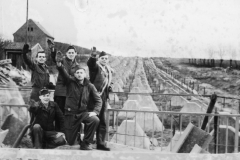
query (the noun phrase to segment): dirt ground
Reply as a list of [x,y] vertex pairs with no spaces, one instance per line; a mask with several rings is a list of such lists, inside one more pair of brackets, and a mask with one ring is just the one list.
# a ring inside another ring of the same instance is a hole
[[[231,71],[226,71],[226,69],[218,67],[210,68],[204,67],[200,67],[189,64],[187,59],[165,58],[166,59],[161,59],[162,62],[173,69],[179,71],[181,77],[184,78],[190,78],[194,80],[195,84],[199,84],[199,86],[206,87],[206,94],[211,94],[214,92],[219,96],[224,96],[228,97],[239,98],[240,90],[240,71],[235,69]],[[235,111],[234,113],[238,113],[239,108],[239,104],[238,100],[226,99],[225,101],[225,105],[224,107],[232,109],[236,110]],[[221,102],[222,104],[223,106],[223,102]],[[220,100],[223,101],[225,100]]]

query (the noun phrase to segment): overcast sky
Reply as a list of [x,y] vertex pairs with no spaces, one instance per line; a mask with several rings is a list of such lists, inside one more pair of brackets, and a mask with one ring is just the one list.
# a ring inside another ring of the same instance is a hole
[[[208,48],[218,51],[220,46],[224,47],[228,50],[231,48],[236,51],[239,60],[240,58],[240,0],[29,0],[29,18],[33,19],[41,23],[51,35],[55,36],[55,41],[69,43],[88,48],[96,46],[99,51],[103,50],[113,55],[134,56],[155,56],[178,57],[202,57],[209,58]],[[26,22],[26,0],[1,0],[1,15],[0,32],[6,39],[13,39],[12,34]],[[223,57],[228,58],[233,56],[230,52]],[[216,52],[213,58],[219,58],[219,54]]]

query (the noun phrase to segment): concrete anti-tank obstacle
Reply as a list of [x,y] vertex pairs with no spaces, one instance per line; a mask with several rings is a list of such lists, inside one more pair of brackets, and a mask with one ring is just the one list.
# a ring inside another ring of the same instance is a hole
[[140,148],[149,149],[150,145],[150,141],[149,139],[144,132],[137,122],[136,122],[133,120],[124,120],[118,128],[117,131],[114,135],[110,142],[122,144],[136,147]]
[[119,102],[119,96],[118,98],[117,94],[113,93],[114,94],[109,94],[109,97],[110,101],[115,102]]
[[142,96],[141,106],[144,107],[148,107],[152,108],[153,111],[159,111],[158,107],[156,105],[153,100],[151,96]]
[[13,145],[17,138],[20,133],[26,124],[18,118],[16,117],[12,114],[11,114],[9,115],[8,115],[4,121],[4,122],[1,127],[2,131],[3,130],[9,129],[9,131],[6,136],[3,142],[6,145]]
[[180,138],[182,134],[180,132],[176,131],[170,142],[164,151],[167,152],[171,152],[173,148],[176,144]]
[[190,102],[186,103],[180,111],[181,112],[186,112],[201,113],[205,113],[205,111],[201,106],[194,102]]
[[[234,152],[235,140],[235,135],[236,129],[231,126],[223,125],[219,125],[218,136],[218,153],[225,153],[226,149],[226,132],[228,129],[228,135],[227,140],[228,138],[227,149],[227,153],[232,153]],[[212,141],[212,142],[209,146],[209,152],[212,153],[214,152],[214,141]],[[238,133],[238,153],[240,150],[240,133]],[[211,131],[213,132],[209,133],[212,135],[214,134],[214,130]]]
[[5,138],[9,131],[9,129],[4,130],[0,131],[0,147],[2,145]]
[[138,87],[133,87],[130,92],[133,93],[141,93],[141,89]]
[[189,123],[187,127],[181,135],[179,139],[175,145],[173,147],[171,152],[176,153],[190,153],[193,148],[195,144],[198,144],[203,150],[207,148],[213,138],[210,134],[193,125],[194,124]]
[[[134,119],[135,119],[144,131],[148,132],[152,132],[157,131],[157,132],[162,131],[165,129],[162,123],[156,114],[152,113],[150,113],[138,112],[135,117]],[[140,109],[140,110],[145,111],[152,111],[152,108],[147,107],[143,107],[141,108]]]
[[185,104],[186,106],[186,103],[190,102],[181,96],[172,96],[171,99],[171,106],[182,106],[182,108]]
[[[121,109],[126,110],[139,110],[140,108],[138,101],[134,100],[128,100],[124,103],[124,107]],[[118,115],[118,118],[121,119],[131,119],[135,117],[135,112],[126,112],[122,111],[122,112],[120,111]]]

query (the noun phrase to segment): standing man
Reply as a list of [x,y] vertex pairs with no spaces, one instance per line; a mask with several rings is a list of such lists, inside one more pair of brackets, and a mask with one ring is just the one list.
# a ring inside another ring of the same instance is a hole
[[31,93],[30,98],[31,99],[35,101],[39,101],[39,91],[43,88],[48,86],[49,84],[49,76],[50,78],[48,67],[45,63],[46,61],[46,53],[43,51],[38,52],[36,55],[36,62],[34,62],[26,56],[29,51],[29,45],[27,44],[25,44],[22,51],[23,55],[23,59],[24,61],[31,70],[32,72],[31,79],[32,85],[32,89]]
[[83,143],[80,142],[80,150],[91,150],[92,148],[90,144],[93,143],[94,134],[99,124],[99,118],[96,116],[98,115],[102,105],[102,101],[94,85],[90,83],[86,76],[86,72],[84,68],[79,65],[75,66],[74,71],[74,77],[70,76],[64,68],[61,62],[57,59],[57,67],[66,84],[67,89],[66,93],[65,116],[65,130],[66,138],[69,144],[69,145],[73,145],[76,139],[78,132],[80,131],[81,123],[85,123],[84,130],[84,134]]
[[107,107],[107,100],[109,97],[109,91],[111,91],[111,86],[110,86],[112,78],[112,70],[108,64],[108,56],[103,50],[99,55],[98,62],[97,60],[97,56],[96,49],[94,46],[91,56],[88,61],[87,64],[89,68],[89,70],[90,82],[93,83],[100,95],[102,99],[102,107],[99,115],[100,123],[98,128],[96,137],[97,139],[97,149],[101,150],[110,151],[110,148],[106,147],[105,140],[106,132],[106,128],[105,111]]
[[[53,148],[66,144],[66,142],[64,132],[64,117],[61,111],[56,103],[52,101],[50,101],[50,93],[47,89],[43,88],[45,89],[40,90],[40,97],[39,95],[40,101],[36,102],[32,101],[29,101],[32,103],[29,109],[30,112],[34,115],[35,119],[33,126],[31,129],[31,136],[33,141],[34,147],[35,148],[39,149],[44,148]],[[55,120],[59,120],[61,123],[60,127],[60,132],[56,132],[55,128],[54,123]]]
[[[63,76],[60,74],[58,74],[58,76],[55,89],[54,96],[54,101],[58,104],[64,115],[65,111],[64,110],[66,98],[66,85],[64,82]],[[75,57],[76,57],[77,53],[75,47],[71,45],[67,48],[67,49],[65,58],[63,57],[61,62],[63,66],[66,70],[69,75],[73,76],[73,71],[74,69],[78,64]],[[50,46],[51,52],[51,56],[54,63],[56,63],[56,50],[51,44]]]

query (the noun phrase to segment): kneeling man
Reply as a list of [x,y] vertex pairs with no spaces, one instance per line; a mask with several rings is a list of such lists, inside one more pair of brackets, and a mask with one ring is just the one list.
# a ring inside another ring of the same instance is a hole
[[[57,147],[61,145],[65,145],[66,143],[64,131],[64,117],[60,109],[56,103],[52,101],[50,101],[50,93],[47,88],[46,90],[45,88],[39,91],[39,95],[40,100],[39,102],[35,102],[33,101],[29,109],[35,120],[34,121],[33,126],[31,129],[31,136],[33,141],[34,147],[35,148],[53,148]],[[56,121],[57,119],[60,123],[60,132],[56,132],[55,130],[54,121]]]
[[75,66],[74,71],[74,77],[70,76],[64,68],[61,62],[57,61],[57,67],[64,80],[67,88],[66,94],[65,113],[65,130],[66,138],[69,144],[69,145],[73,145],[76,139],[78,132],[80,131],[81,123],[84,123],[84,135],[83,142],[80,143],[80,150],[92,150],[91,143],[93,143],[94,134],[99,124],[99,118],[96,116],[98,115],[102,105],[102,101],[99,94],[93,84],[90,83],[88,79],[86,79],[86,72],[83,67],[79,65]]

